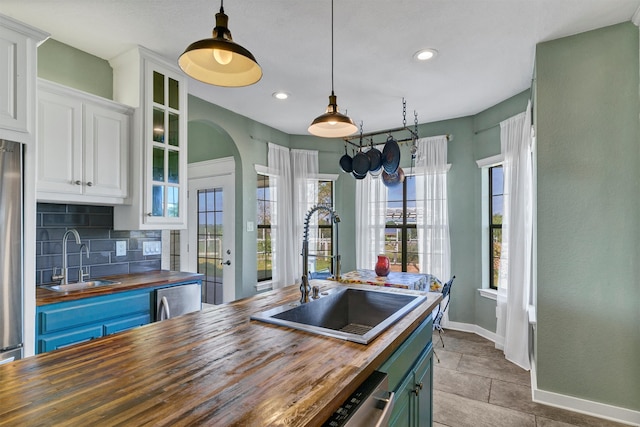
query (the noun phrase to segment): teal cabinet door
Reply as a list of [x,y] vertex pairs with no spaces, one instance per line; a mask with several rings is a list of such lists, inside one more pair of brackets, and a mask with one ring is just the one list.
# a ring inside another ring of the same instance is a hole
[[385,362],[378,370],[388,373],[389,386],[395,393],[395,403],[390,422],[391,427],[430,427],[432,423],[432,321],[430,315]]

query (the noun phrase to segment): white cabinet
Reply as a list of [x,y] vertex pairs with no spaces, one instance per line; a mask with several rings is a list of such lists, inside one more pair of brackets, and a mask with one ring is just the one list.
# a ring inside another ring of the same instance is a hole
[[37,198],[41,201],[60,201],[70,203],[92,203],[116,205],[124,203],[128,194],[128,153],[130,137],[130,124],[134,109],[108,100],[50,82],[38,80],[38,123]]
[[48,37],[47,34],[0,14],[0,139],[6,139],[28,144],[33,142],[35,138],[35,111],[36,89],[37,55],[37,45]]
[[131,150],[131,190],[130,205],[115,207],[114,212],[114,228],[127,230],[146,229],[186,229],[187,158],[187,79],[176,66],[158,55],[142,47],[137,47],[112,59],[110,63],[114,71],[114,100],[136,107],[134,129]]

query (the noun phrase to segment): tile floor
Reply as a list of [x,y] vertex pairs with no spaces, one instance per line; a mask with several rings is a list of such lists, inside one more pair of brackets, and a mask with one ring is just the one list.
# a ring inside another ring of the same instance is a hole
[[521,427],[566,427],[570,426],[593,427],[612,427],[625,425],[532,402],[531,397],[530,374],[504,359],[503,353],[494,347],[494,343],[475,334],[450,330],[446,330],[443,336],[445,345],[444,349],[436,331],[434,331],[434,347],[440,362],[434,356],[434,380],[433,411],[434,427]]

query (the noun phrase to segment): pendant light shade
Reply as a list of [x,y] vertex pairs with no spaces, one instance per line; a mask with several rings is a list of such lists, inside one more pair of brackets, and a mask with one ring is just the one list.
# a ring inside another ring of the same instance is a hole
[[212,33],[212,38],[205,39],[197,41],[188,46],[184,53],[180,56],[178,62],[181,69],[188,75],[197,80],[213,85],[227,87],[239,87],[251,85],[259,81],[262,76],[262,70],[252,54],[246,49],[233,41],[231,34],[228,28],[228,17],[225,13],[221,2],[220,12],[216,14],[216,25]]
[[308,129],[308,132],[319,137],[336,138],[348,136],[353,134],[357,131],[357,127],[349,117],[339,112],[337,102],[337,98],[334,92],[333,63],[334,52],[333,9],[333,0],[331,2],[331,93],[329,100],[329,104],[325,113],[314,119]]
[[337,98],[332,89],[332,93],[329,97],[329,104],[325,113],[317,117],[308,128],[309,133],[322,137],[337,138],[351,135],[357,131],[357,127],[349,117],[339,112],[337,104]]

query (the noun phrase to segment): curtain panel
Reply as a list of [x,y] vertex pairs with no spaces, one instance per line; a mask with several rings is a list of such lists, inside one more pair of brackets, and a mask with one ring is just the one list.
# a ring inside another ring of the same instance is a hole
[[416,185],[416,221],[420,272],[434,275],[443,282],[449,280],[451,273],[451,260],[447,188],[447,151],[448,139],[445,135],[419,139],[416,144],[417,148],[415,175]]
[[289,149],[269,142],[268,147],[268,166],[276,175],[275,179],[270,179],[271,205],[271,227],[272,249],[272,287],[276,289],[294,283],[295,278],[291,260],[295,259],[294,229],[288,220],[293,212],[293,182]]
[[385,251],[384,244],[385,222],[387,203],[387,189],[384,185],[380,176],[372,178],[371,174],[367,174],[366,178],[356,181],[356,269],[374,269],[378,254],[383,254]]
[[500,348],[500,339],[506,359],[526,369],[530,369],[529,350],[529,327],[527,311],[530,298],[532,266],[533,212],[533,168],[532,163],[531,106],[530,101],[525,111],[500,123],[501,131],[501,147],[504,158],[503,164],[504,186],[504,209],[502,223],[502,241],[499,276],[498,281],[496,347]]
[[[300,254],[302,253],[302,240],[304,225],[304,218],[311,207],[314,206],[317,198],[318,186],[317,178],[318,172],[318,151],[312,150],[308,150],[292,149],[290,154],[293,179],[293,216],[295,223],[295,230],[293,237],[294,257],[290,259],[288,268],[292,269],[292,274],[295,279],[288,284],[300,283],[302,274],[302,266]],[[311,225],[317,225],[317,214],[311,218]]]

